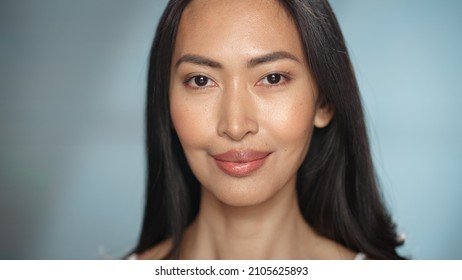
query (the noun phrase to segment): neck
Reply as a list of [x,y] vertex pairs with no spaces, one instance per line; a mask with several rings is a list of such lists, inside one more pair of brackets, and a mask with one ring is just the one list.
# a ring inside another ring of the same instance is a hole
[[318,243],[319,237],[304,220],[299,209],[294,183],[292,188],[284,187],[279,193],[269,200],[257,205],[242,207],[235,207],[223,204],[212,194],[203,187],[202,192],[200,211],[195,221],[185,233],[181,251],[181,258],[190,259],[305,259],[316,258],[314,253]]

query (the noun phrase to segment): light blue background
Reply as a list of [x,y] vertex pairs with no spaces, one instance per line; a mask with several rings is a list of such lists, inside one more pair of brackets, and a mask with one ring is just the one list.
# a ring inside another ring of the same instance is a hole
[[[120,258],[136,244],[141,224],[145,176],[144,135],[144,109],[147,57],[158,19],[166,1],[88,0],[72,1],[50,0],[1,0],[0,5],[0,258],[39,259],[93,259]],[[331,0],[343,30],[357,74],[365,105],[376,168],[382,184],[384,195],[400,230],[406,233],[407,241],[401,252],[416,259],[462,259],[462,207],[459,201],[462,197],[462,146],[462,129],[461,125],[462,89],[460,66],[462,62],[461,1],[377,0]]]

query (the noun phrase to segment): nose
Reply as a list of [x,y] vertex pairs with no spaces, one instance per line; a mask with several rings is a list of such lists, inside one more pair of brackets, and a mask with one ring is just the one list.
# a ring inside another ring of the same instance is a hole
[[258,132],[259,127],[257,118],[258,114],[255,104],[255,101],[251,93],[243,86],[236,86],[236,85],[228,90],[222,92],[222,97],[220,101],[220,117],[217,129],[220,136],[229,138],[234,141],[239,141],[243,139],[248,135],[255,134]]

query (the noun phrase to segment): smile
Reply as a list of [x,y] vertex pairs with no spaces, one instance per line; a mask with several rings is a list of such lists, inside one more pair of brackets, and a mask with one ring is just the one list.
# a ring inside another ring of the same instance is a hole
[[249,150],[232,150],[221,154],[213,155],[213,157],[218,167],[227,174],[234,177],[243,177],[248,176],[262,167],[268,157],[272,153],[268,152]]

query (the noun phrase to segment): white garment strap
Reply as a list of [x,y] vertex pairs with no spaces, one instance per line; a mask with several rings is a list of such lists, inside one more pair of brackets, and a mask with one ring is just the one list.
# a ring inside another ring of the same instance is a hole
[[358,253],[357,253],[354,259],[355,260],[364,260],[366,259],[366,255],[364,253],[360,252]]
[[134,253],[132,254],[125,259],[127,260],[138,260],[138,255]]

